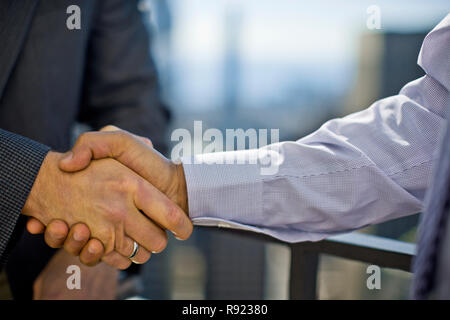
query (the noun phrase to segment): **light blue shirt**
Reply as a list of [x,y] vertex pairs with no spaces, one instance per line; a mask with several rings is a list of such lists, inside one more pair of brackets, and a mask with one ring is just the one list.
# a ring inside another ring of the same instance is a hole
[[[289,242],[323,239],[328,236],[357,229],[384,221],[409,215],[422,211],[425,194],[431,178],[433,165],[437,160],[440,135],[446,125],[445,114],[450,105],[450,13],[425,38],[419,56],[418,63],[425,72],[425,76],[409,83],[401,89],[398,95],[379,100],[364,110],[339,119],[330,120],[315,132],[299,140],[282,142],[277,145],[284,159],[275,175],[261,175],[260,164],[205,164],[218,157],[218,153],[196,155],[197,165],[193,159],[182,159],[186,177],[190,217],[196,225],[230,227],[264,233]],[[253,155],[257,150],[241,151]]]

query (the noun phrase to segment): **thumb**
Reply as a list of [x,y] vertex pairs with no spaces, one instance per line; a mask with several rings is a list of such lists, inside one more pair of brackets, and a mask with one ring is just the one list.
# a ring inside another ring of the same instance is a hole
[[[153,148],[153,146],[152,142],[149,138],[140,136],[132,133],[128,133],[137,139],[141,141],[147,145]],[[118,127],[113,125],[108,125],[99,130],[101,131],[99,132],[110,132],[121,131],[123,130]]]
[[[91,160],[97,158],[106,158],[110,152],[111,145],[107,143],[107,139],[103,139],[103,136],[107,137],[107,133],[121,131],[121,129],[115,126],[109,125],[96,132],[84,133],[78,138],[76,143],[72,150],[66,153],[59,162],[59,167],[62,171],[71,172],[79,171],[84,169],[89,165]],[[97,150],[98,155],[94,154]]]
[[91,160],[107,158],[115,158],[120,156],[126,149],[126,140],[123,136],[128,134],[121,130],[111,131],[113,130],[104,130],[97,132],[92,132],[84,133],[78,138],[76,143],[72,150],[66,153],[59,162],[59,167],[62,171],[71,172],[79,171],[84,169],[89,165]]
[[[139,141],[150,147],[153,147],[152,143],[150,139],[132,134],[113,126],[108,126],[97,132],[90,132],[82,134],[78,139],[73,149],[65,154],[59,162],[59,167],[62,171],[71,172],[79,171],[84,169],[89,165],[91,160],[106,158],[114,158],[120,161],[120,157],[127,148],[128,143],[134,143],[133,137],[135,141]],[[121,161],[124,165],[128,165],[127,161]]]
[[59,168],[63,171],[70,172],[74,172],[79,171],[85,169],[89,165],[92,158],[92,154],[91,150],[87,147],[83,146],[77,147],[75,146],[72,150],[64,154],[59,163]]

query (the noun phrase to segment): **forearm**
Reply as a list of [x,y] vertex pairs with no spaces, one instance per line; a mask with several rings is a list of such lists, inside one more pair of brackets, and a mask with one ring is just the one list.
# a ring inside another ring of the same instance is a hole
[[0,129],[0,240],[0,266],[5,263],[11,243],[9,243],[20,215],[37,176],[42,163],[50,148],[31,140]]
[[[430,103],[425,107],[407,96],[416,84],[412,84],[403,91],[401,95],[379,101],[366,110],[341,119],[335,119],[325,124],[316,132],[295,142],[279,143],[279,150],[284,160],[275,175],[261,175],[261,166],[257,164],[238,165],[203,164],[219,155],[196,155],[198,164],[187,164],[196,160],[184,159],[184,170],[186,178],[190,216],[195,224],[218,225],[243,228],[268,234],[287,241],[318,240],[334,233],[350,231],[368,225],[420,212],[425,192],[428,185],[439,139],[439,131],[444,126],[443,111]],[[426,92],[416,89],[414,98],[423,99]],[[449,94],[442,89],[443,97]],[[257,151],[246,151],[250,154]]]

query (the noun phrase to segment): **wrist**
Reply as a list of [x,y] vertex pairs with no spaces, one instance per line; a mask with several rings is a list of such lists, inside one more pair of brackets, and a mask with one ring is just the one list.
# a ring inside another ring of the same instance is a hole
[[46,224],[51,220],[48,216],[45,209],[46,205],[46,196],[50,192],[55,191],[52,187],[55,183],[58,183],[57,164],[62,154],[50,151],[47,155],[42,163],[41,167],[33,185],[29,195],[22,210],[22,214],[33,217]]

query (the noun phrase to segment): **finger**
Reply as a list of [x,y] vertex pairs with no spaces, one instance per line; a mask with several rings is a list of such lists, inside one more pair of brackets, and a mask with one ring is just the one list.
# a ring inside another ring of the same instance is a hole
[[[121,129],[113,125],[108,125],[99,130],[102,132],[109,132],[120,131]],[[151,147],[153,147],[153,145],[150,139],[145,137],[139,136],[135,134],[129,133],[133,136],[146,144]]]
[[178,239],[185,240],[192,234],[193,228],[192,222],[187,216],[185,212],[175,204],[164,194],[148,182],[142,181],[137,190],[135,196],[135,204],[137,208],[141,210],[153,221],[164,228],[172,232]]
[[135,137],[143,142],[150,147],[154,148],[153,147],[152,141],[148,138],[135,135],[134,135]]
[[143,247],[141,246],[139,246],[136,255],[132,258],[130,258],[131,261],[136,264],[143,264],[147,262],[150,258],[151,257],[151,253]]
[[131,262],[129,259],[114,251],[102,257],[102,261],[113,267],[118,269],[123,270],[127,269],[131,264]]
[[89,165],[91,160],[106,158],[113,158],[117,149],[121,149],[122,147],[115,146],[119,143],[121,132],[88,132],[80,135],[71,151],[67,152],[62,158],[58,165],[62,171],[73,172],[84,169]]
[[106,126],[105,126],[99,130],[100,132],[109,131],[117,131],[121,130],[120,128],[114,125],[108,125]]
[[[148,139],[136,136],[123,130],[115,130],[109,129],[104,131],[83,133],[78,139],[71,151],[67,152],[59,162],[59,166],[62,171],[73,172],[86,168],[92,159],[113,158],[134,170],[131,160],[139,158],[137,156],[143,152],[143,149],[153,149],[148,146],[152,143]],[[142,164],[141,160],[136,164]],[[127,151],[125,156],[125,150]]]
[[30,218],[27,222],[26,227],[29,233],[34,234],[40,234],[44,232],[45,228],[44,224],[43,224],[38,220],[34,218]]
[[[116,249],[115,251],[119,253],[123,256],[127,258],[129,257],[133,254],[134,250],[134,240],[128,237],[125,237],[123,243],[122,247]],[[141,245],[138,244],[138,248],[137,251],[131,261],[137,264],[142,264],[148,261],[151,255],[151,253]]]
[[70,230],[69,234],[64,244],[64,249],[68,252],[73,255],[78,256],[83,248],[87,243],[90,237],[90,230],[85,224],[79,223],[72,226]]
[[[81,170],[87,167],[92,159],[113,158],[134,171],[144,178],[149,181],[158,181],[157,179],[161,177],[161,173],[167,173],[170,161],[166,159],[158,152],[154,149],[149,147],[149,145],[126,131],[121,130],[119,131],[111,131],[91,132],[80,135],[74,147],[63,157],[59,163],[59,168],[64,171],[69,172],[73,172]],[[149,163],[153,164],[150,167]]]
[[128,214],[125,220],[125,232],[128,236],[136,241],[142,247],[151,252],[156,253],[163,251],[167,245],[168,239],[166,232],[146,217],[141,213],[135,209]]
[[93,238],[95,239],[90,239],[86,245],[85,245],[81,251],[80,256],[80,261],[84,264],[90,266],[94,266],[98,264],[101,260],[104,254],[104,249],[103,245],[100,240]]
[[63,245],[68,235],[69,231],[69,229],[66,223],[60,220],[52,220],[48,225],[45,231],[44,238],[46,243],[52,248],[61,248]]

